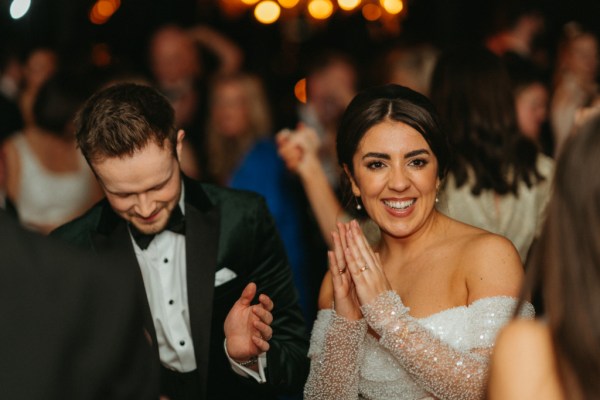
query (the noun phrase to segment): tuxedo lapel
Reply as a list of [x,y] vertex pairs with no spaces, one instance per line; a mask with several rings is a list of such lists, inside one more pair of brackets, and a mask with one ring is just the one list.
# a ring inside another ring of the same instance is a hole
[[220,220],[219,209],[211,205],[198,184],[193,182],[186,182],[186,205],[185,209],[186,229],[186,253],[188,302],[190,313],[190,322],[194,346],[196,362],[200,379],[203,399],[206,395],[209,353],[210,354],[211,325],[213,310],[214,283],[218,252],[218,244]]
[[111,209],[107,202],[102,210],[102,214],[98,226],[98,230],[92,233],[92,240],[95,251],[99,254],[108,254],[118,258],[123,261],[122,265],[135,266],[136,272],[136,291],[142,310],[144,321],[144,326],[150,337],[152,346],[158,355],[158,347],[155,328],[148,301],[142,276],[129,233],[126,222],[122,219]]

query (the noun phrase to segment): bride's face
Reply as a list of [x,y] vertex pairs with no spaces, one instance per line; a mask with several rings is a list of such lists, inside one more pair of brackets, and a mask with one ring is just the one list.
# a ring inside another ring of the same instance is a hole
[[384,233],[398,238],[407,237],[420,229],[428,220],[432,214],[439,182],[437,175],[438,167],[437,159],[424,138],[419,132],[404,123],[393,121],[384,121],[368,130],[362,139],[353,158],[354,177],[350,176],[353,194],[360,197],[366,211]]

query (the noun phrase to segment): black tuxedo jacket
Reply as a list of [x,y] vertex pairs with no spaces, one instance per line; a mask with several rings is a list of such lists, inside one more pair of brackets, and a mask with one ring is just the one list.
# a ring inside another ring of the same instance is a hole
[[[262,198],[255,194],[222,188],[193,181],[184,177],[185,195],[187,287],[191,330],[203,399],[270,399],[279,394],[300,392],[308,374],[308,341],[287,258],[273,221]],[[259,293],[266,293],[274,302],[272,327],[274,332],[267,355],[267,384],[259,384],[254,379],[241,377],[232,371],[223,349],[224,334],[223,323],[229,311],[249,282],[256,282]],[[52,235],[99,253],[116,253],[138,272],[138,287],[143,288],[143,283],[126,223],[114,213],[107,201],[103,200],[81,217],[57,229]],[[228,268],[237,274],[236,278],[215,288],[215,272],[222,268]],[[146,297],[143,297],[146,327],[153,341],[158,359],[155,331]]]
[[96,259],[89,254],[22,229],[14,219],[0,209],[0,320],[0,398],[20,400],[97,399],[158,399],[157,370],[152,362],[152,350],[144,335],[143,321],[136,293],[130,289],[136,278],[132,271]]

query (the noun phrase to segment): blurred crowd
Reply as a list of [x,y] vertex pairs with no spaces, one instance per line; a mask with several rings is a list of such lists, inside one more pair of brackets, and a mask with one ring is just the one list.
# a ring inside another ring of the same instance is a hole
[[[71,65],[66,65],[54,48],[43,47],[3,52],[0,61],[0,205],[26,228],[45,234],[82,214],[103,197],[102,188],[76,144],[73,123],[75,113],[92,93],[117,83],[134,82],[157,88],[174,107],[176,128],[185,132],[180,164],[182,172],[189,177],[218,185],[257,192],[264,197],[285,247],[308,331],[316,318],[320,286],[328,267],[327,249],[335,246],[331,233],[343,222],[358,218],[370,244],[381,240],[379,227],[365,214],[364,205],[340,177],[345,172],[337,161],[336,137],[344,111],[355,95],[365,88],[363,82],[403,85],[427,97],[435,106],[452,151],[445,179],[440,183],[435,206],[444,215],[510,239],[525,266],[542,234],[559,159],[569,140],[584,124],[600,115],[600,45],[597,33],[574,21],[563,26],[560,40],[541,49],[539,39],[547,28],[543,13],[524,7],[482,43],[470,43],[440,49],[429,43],[403,43],[387,50],[377,60],[354,60],[349,54],[326,48],[305,63],[303,93],[297,100],[292,123],[276,117],[280,106],[267,89],[269,77],[245,69],[245,54],[227,35],[208,26],[185,27],[168,24],[156,30],[148,43],[148,75],[142,71],[122,70],[90,75]],[[209,68],[201,56],[208,51],[218,62]],[[536,311],[544,308],[543,298],[532,298]],[[374,76],[361,77],[359,71],[370,71]]]

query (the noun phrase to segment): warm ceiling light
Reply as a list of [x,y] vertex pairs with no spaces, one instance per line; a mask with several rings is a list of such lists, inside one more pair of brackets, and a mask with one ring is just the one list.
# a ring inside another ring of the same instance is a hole
[[282,7],[287,8],[292,8],[296,6],[299,2],[299,0],[278,0],[279,3]]
[[263,1],[256,6],[254,12],[255,18],[260,22],[264,24],[270,24],[275,22],[279,18],[281,11],[280,7],[275,1],[267,0]]
[[98,4],[96,2],[90,11],[89,16],[90,21],[94,24],[99,25],[106,23],[108,20],[108,18],[100,14]]
[[96,3],[97,13],[99,16],[107,18],[113,15],[113,14],[116,10],[115,5],[114,3],[108,0],[101,0]]
[[382,6],[389,14],[393,14],[393,15],[397,14],[401,12],[403,8],[403,2],[400,0],[380,0],[380,2]]
[[306,78],[301,78],[295,85],[294,90],[295,98],[302,103],[306,103],[307,101],[306,84]]
[[350,11],[354,9],[359,5],[361,0],[338,0],[338,4],[341,9],[348,11]]
[[330,17],[333,12],[333,4],[328,0],[311,0],[308,5],[308,9],[309,13],[313,18],[322,20]]
[[370,3],[365,5],[362,9],[362,13],[364,18],[369,21],[375,21],[381,17],[381,8],[374,4],[370,4]]

